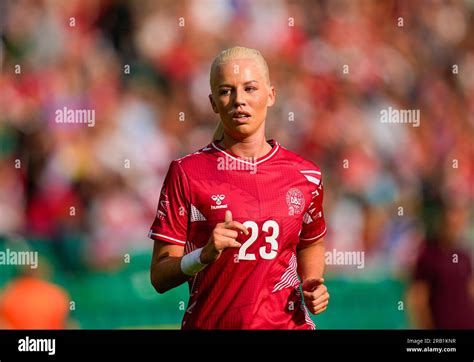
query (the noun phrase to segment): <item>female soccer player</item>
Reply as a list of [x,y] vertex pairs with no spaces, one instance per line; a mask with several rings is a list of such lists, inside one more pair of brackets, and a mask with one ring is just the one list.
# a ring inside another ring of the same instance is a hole
[[283,147],[277,141],[265,139],[265,121],[268,107],[274,105],[276,93],[270,82],[268,67],[263,57],[257,50],[241,47],[234,47],[223,51],[214,59],[210,74],[211,93],[209,97],[212,108],[220,117],[219,125],[210,144],[194,153],[172,162],[162,188],[156,217],[149,233],[154,242],[151,270],[151,281],[157,291],[161,293],[189,281],[190,299],[182,323],[182,329],[315,329],[302,301],[300,283],[306,306],[314,315],[323,312],[327,307],[329,295],[323,283],[324,259],[323,237],[326,231],[322,205],[323,197],[323,186],[319,167]]

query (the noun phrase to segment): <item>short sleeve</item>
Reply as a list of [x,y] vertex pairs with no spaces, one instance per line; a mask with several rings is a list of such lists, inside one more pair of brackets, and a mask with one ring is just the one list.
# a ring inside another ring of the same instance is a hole
[[179,162],[175,160],[171,162],[169,169],[164,181],[161,191],[155,219],[150,229],[148,236],[154,240],[159,240],[182,246],[186,244],[189,207],[190,203],[189,199],[190,195],[189,184],[186,176]]
[[326,224],[324,216],[323,205],[324,188],[320,172],[318,171],[313,171],[316,173],[309,175],[305,175],[308,180],[315,186],[313,191],[311,201],[303,217],[303,225],[300,234],[299,248],[303,248],[315,242],[324,236],[327,230]]

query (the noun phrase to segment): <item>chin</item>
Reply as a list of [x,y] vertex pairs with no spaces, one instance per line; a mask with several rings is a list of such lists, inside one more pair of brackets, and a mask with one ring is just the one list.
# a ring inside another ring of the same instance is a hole
[[238,124],[236,124],[231,121],[230,122],[230,127],[228,127],[229,131],[247,136],[255,133],[260,128],[261,124],[257,125],[253,122]]
[[249,136],[255,133],[256,131],[256,129],[250,125],[244,124],[245,125],[240,125],[232,129],[232,134],[235,135],[235,138],[244,138]]

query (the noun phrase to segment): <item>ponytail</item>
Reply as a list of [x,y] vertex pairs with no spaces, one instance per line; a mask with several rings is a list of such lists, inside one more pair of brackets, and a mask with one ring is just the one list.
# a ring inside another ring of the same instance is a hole
[[213,143],[215,141],[219,141],[223,139],[224,133],[224,129],[222,124],[222,120],[221,122],[220,120],[214,132],[212,139]]

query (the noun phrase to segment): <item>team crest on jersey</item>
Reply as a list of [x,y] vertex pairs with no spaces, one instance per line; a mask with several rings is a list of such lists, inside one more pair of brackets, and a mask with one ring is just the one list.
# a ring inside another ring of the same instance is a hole
[[292,188],[287,192],[286,197],[286,202],[288,206],[289,211],[289,215],[299,214],[304,210],[305,202],[304,196],[302,192],[297,188]]

